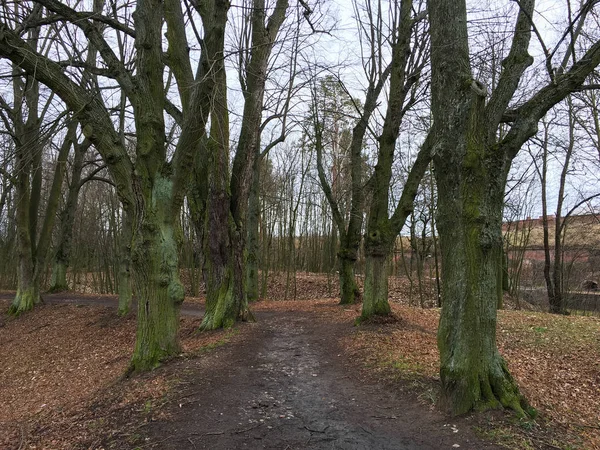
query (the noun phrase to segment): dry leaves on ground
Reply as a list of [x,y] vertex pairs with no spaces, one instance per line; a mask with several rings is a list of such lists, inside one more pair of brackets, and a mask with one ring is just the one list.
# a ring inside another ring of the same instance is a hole
[[[111,308],[46,305],[16,320],[2,317],[0,323],[0,448],[19,448],[24,441],[32,448],[61,449],[73,448],[75,443],[85,443],[88,448],[94,448],[92,441],[100,429],[106,429],[106,420],[118,420],[123,427],[146,411],[158,414],[165,394],[176,381],[168,371],[156,371],[149,375],[125,380],[120,378],[127,366],[134,342],[135,324],[132,318],[118,319]],[[529,311],[501,311],[499,315],[498,340],[500,350],[526,396],[541,413],[540,423],[565,433],[554,445],[564,449],[567,443],[578,444],[580,449],[600,448],[600,321],[597,317],[559,316]],[[439,310],[409,307],[405,304],[416,299],[405,294],[406,283],[398,281],[392,291],[403,303],[394,302],[392,306],[397,320],[382,324],[363,324],[341,340],[340,344],[353,361],[363,361],[365,371],[385,383],[399,379],[425,382],[412,385],[430,387],[436,385],[439,367],[436,337]],[[334,298],[300,301],[264,301],[251,305],[254,311],[285,310],[314,312],[316,319],[351,324],[360,313],[360,305],[339,307]],[[198,318],[181,318],[181,333],[184,350],[192,355],[230,339],[243,338],[244,328],[237,337],[230,332],[196,333]],[[302,276],[302,296],[313,299],[328,286],[323,276]],[[6,309],[8,302],[0,302],[0,308]],[[426,397],[431,400],[435,397],[429,392]]]
[[[79,446],[96,448],[91,440],[99,429],[104,429],[111,418],[120,417],[120,426],[127,426],[127,417],[144,410],[155,412],[174,379],[159,370],[147,375],[123,379],[133,348],[135,336],[135,317],[117,318],[115,309],[99,306],[41,305],[32,312],[15,319],[3,316],[0,326],[0,449],[37,448],[62,450]],[[220,331],[199,334],[195,332],[198,326],[198,318],[182,317],[180,325],[183,350],[186,355],[192,355],[203,349],[218,346],[232,336],[232,332]],[[5,311],[10,302],[0,300],[0,308]]]
[[[600,449],[600,319],[591,317],[561,316],[529,311],[500,311],[498,325],[498,345],[522,391],[535,408],[540,412],[546,427],[565,430],[566,434],[555,444],[576,445],[581,444],[584,449]],[[347,351],[356,358],[364,360],[370,371],[378,372],[384,377],[396,377],[408,380],[423,378],[438,382],[439,354],[437,350],[436,335],[439,313],[437,309],[425,310],[394,304],[393,311],[400,319],[395,323],[382,326],[372,325],[358,328],[354,336],[345,338],[343,344]]]

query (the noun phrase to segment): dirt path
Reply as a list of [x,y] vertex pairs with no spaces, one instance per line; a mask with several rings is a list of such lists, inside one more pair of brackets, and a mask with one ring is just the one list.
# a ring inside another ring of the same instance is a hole
[[[357,332],[350,322],[340,321],[333,323],[315,310],[294,310],[257,311],[257,323],[243,325],[243,331],[230,343],[196,357],[166,365],[164,369],[177,375],[182,381],[161,411],[166,411],[168,419],[156,420],[135,428],[146,439],[142,448],[181,450],[186,449],[274,449],[285,450],[308,449],[397,450],[420,449],[493,449],[498,447],[480,441],[470,429],[468,419],[449,419],[418,401],[413,395],[404,393],[396,386],[387,386],[372,380],[360,361],[351,361],[338,345],[339,339]],[[44,295],[46,304],[73,304],[117,307],[116,298],[111,296],[82,296],[75,293]],[[202,316],[202,307],[192,304],[181,309],[183,315]],[[131,449],[127,436],[123,442],[113,442],[110,448]],[[0,293],[0,298],[10,299],[15,293]]]
[[263,312],[258,315],[258,322],[245,340],[218,350],[192,362],[184,378],[188,387],[167,407],[171,420],[154,422],[146,427],[148,447],[164,449],[277,449],[282,450],[305,449],[472,449],[497,448],[476,439],[463,422],[451,422],[404,394],[391,392],[387,387],[362,381],[356,372],[357,362],[348,361],[337,349],[336,340],[341,334],[352,332],[352,326],[326,323],[309,312]]

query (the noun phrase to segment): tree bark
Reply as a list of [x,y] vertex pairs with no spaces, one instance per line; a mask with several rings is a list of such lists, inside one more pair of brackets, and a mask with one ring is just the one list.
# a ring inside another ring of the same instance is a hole
[[524,415],[528,405],[510,374],[496,347],[496,315],[498,300],[501,294],[502,246],[501,226],[505,179],[498,179],[498,173],[506,173],[506,167],[499,166],[495,156],[485,158],[482,133],[484,128],[475,117],[482,117],[484,97],[469,93],[468,88],[462,91],[463,98],[471,98],[470,123],[455,135],[451,145],[461,150],[462,165],[452,164],[452,156],[447,154],[434,158],[438,191],[438,227],[442,252],[443,305],[438,334],[438,344],[441,359],[442,401],[454,414],[461,414],[474,409],[483,409],[504,406],[513,409],[520,415]]
[[131,237],[132,225],[129,213],[122,211],[122,217],[121,232],[119,238],[119,247],[118,256],[119,260],[118,277],[118,316],[126,316],[130,310],[132,302],[133,294],[131,286]]
[[260,208],[260,184],[261,164],[262,158],[258,157],[255,162],[254,176],[252,182],[249,198],[248,216],[247,225],[248,229],[247,254],[247,297],[249,302],[253,302],[259,300],[259,259],[260,255],[259,238]]
[[371,252],[365,255],[365,274],[364,295],[362,311],[359,321],[367,320],[377,315],[382,316],[388,315],[391,311],[388,299],[388,266],[387,255],[389,252],[384,251],[377,253]]
[[510,374],[496,346],[496,307],[501,290],[502,235],[501,231],[504,188],[510,162],[497,148],[490,148],[486,142],[488,131],[485,119],[485,89],[472,79],[469,58],[465,2],[429,1],[432,44],[432,108],[437,145],[433,159],[438,192],[438,228],[442,253],[442,310],[438,332],[438,347],[440,351],[441,403],[455,414],[461,414],[469,411],[503,406],[511,408],[522,417],[528,409],[528,405]]
[[[247,216],[249,198],[256,161],[259,156],[260,133],[264,94],[267,76],[268,60],[280,28],[286,16],[289,0],[278,0],[271,15],[267,18],[264,0],[254,0],[250,19],[252,23],[252,44],[251,55],[245,72],[246,78],[243,83],[244,107],[241,129],[230,178],[228,161],[229,145],[228,128],[229,124],[226,97],[226,80],[223,60],[216,61],[217,72],[221,77],[217,83],[211,128],[211,141],[208,146],[213,159],[212,180],[209,185],[207,208],[207,225],[210,235],[206,257],[213,260],[207,263],[207,308],[201,327],[205,330],[232,326],[235,321],[254,319],[248,308],[246,260]],[[221,199],[221,203],[216,202],[217,197]]]
[[[365,270],[365,288],[361,320],[367,319],[373,314],[389,314],[390,306],[374,306],[387,303],[388,287],[387,278],[383,279],[383,264],[393,247],[395,238],[400,232],[407,218],[413,210],[413,202],[421,180],[429,163],[430,157],[425,144],[411,170],[399,201],[391,219],[388,214],[389,208],[389,192],[392,175],[392,168],[398,135],[403,118],[413,99],[407,100],[411,87],[418,81],[420,66],[412,67],[410,57],[413,51],[417,53],[423,42],[412,43],[411,38],[414,22],[412,17],[413,1],[403,0],[400,7],[397,40],[394,44],[391,66],[389,99],[381,135],[378,139],[378,157],[371,183],[373,188],[371,204],[368,213],[368,219],[364,245],[367,266]],[[373,267],[367,267],[373,262]],[[377,297],[370,298],[372,294]]]
[[133,278],[138,300],[136,344],[130,367],[134,372],[154,369],[162,361],[177,354],[180,350],[178,339],[179,309],[184,297],[184,289],[179,279],[178,266],[178,251],[175,231],[177,218],[171,214],[172,189],[173,185],[169,179],[158,175],[154,180],[154,185],[151,190],[144,193],[144,208],[138,211],[141,220],[134,222],[134,231],[132,241]]
[[[204,273],[206,285],[206,310],[200,328],[206,330],[232,327],[236,321],[250,318],[245,290],[244,256],[243,252],[245,236],[238,235],[231,212],[232,199],[229,188],[229,115],[227,105],[227,90],[225,66],[222,58],[215,62],[215,75],[216,83],[214,93],[213,108],[211,112],[211,125],[210,136],[204,149],[206,153],[206,163],[209,167],[205,219],[206,235],[204,241],[205,256]],[[214,14],[220,13],[214,10]]]
[[361,294],[356,282],[354,270],[357,257],[357,250],[359,249],[352,246],[346,246],[341,243],[345,240],[341,239],[340,242],[340,248],[338,252],[339,273],[340,289],[340,305],[347,305],[356,303],[360,300]]

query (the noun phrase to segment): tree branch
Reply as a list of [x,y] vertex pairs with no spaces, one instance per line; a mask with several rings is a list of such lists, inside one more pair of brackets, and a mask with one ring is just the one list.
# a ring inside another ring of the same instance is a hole
[[394,236],[398,235],[404,226],[405,222],[412,212],[414,208],[414,201],[421,181],[432,159],[432,150],[435,138],[434,134],[434,130],[431,130],[425,140],[410,171],[403,188],[401,196],[397,204],[393,214],[390,220],[391,232]]
[[[116,79],[121,87],[130,98],[133,104],[135,102],[133,77],[127,70],[124,65],[115,54],[96,26],[89,21],[89,17],[96,15],[93,13],[81,13],[76,11],[62,3],[56,0],[35,0],[40,4],[71,22],[82,30],[91,43],[98,51],[107,65],[108,69],[112,74],[112,78]],[[115,21],[107,18],[111,23]]]
[[513,124],[506,136],[500,143],[500,147],[510,159],[514,158],[524,143],[536,133],[539,120],[546,114],[548,110],[582,86],[586,79],[600,63],[600,41],[596,41],[587,51],[583,57],[564,74],[558,77],[539,91],[528,101],[520,107],[510,112]]
[[60,97],[74,113],[74,118],[81,123],[85,134],[99,151],[108,165],[117,185],[118,192],[126,209],[134,203],[131,189],[130,176],[132,172],[132,164],[125,150],[121,145],[119,137],[115,130],[110,117],[101,100],[84,89],[65,75],[63,69],[57,64],[34,50],[3,23],[0,23],[0,55],[10,60],[17,66],[24,70],[46,85]]
[[531,29],[530,18],[534,11],[535,0],[524,0],[519,4],[520,9],[515,26],[515,30],[511,48],[508,55],[502,63],[503,69],[497,86],[490,98],[485,110],[486,120],[488,128],[488,141],[493,142],[490,138],[494,136],[504,113],[514,95],[524,71],[533,63],[533,58],[529,55],[528,51],[531,35]]

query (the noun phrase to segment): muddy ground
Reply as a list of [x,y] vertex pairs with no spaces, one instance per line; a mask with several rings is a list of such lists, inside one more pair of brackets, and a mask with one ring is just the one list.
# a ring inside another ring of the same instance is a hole
[[462,419],[458,424],[425,406],[412,396],[395,388],[363,380],[358,364],[344,356],[337,344],[338,338],[354,330],[350,324],[326,323],[312,312],[258,312],[258,323],[249,325],[253,330],[242,341],[188,363],[184,384],[185,389],[169,402],[167,409],[170,420],[151,422],[144,430],[147,447],[165,449],[359,449],[473,449],[496,448],[475,438]]

